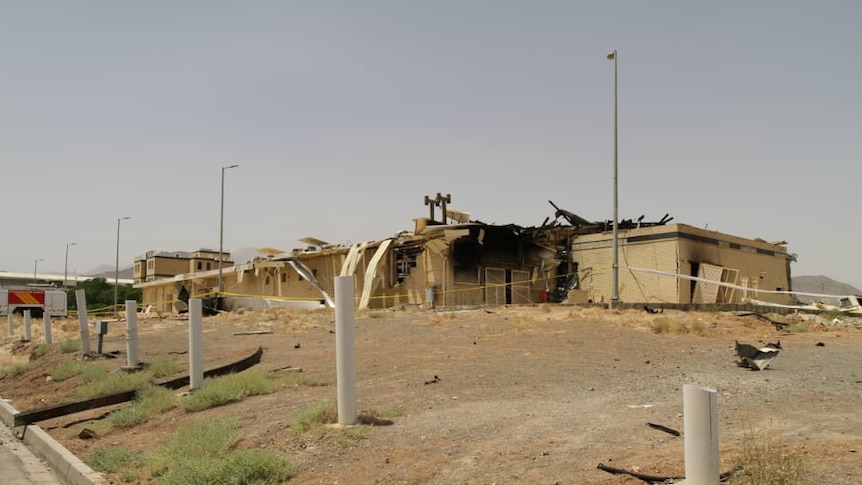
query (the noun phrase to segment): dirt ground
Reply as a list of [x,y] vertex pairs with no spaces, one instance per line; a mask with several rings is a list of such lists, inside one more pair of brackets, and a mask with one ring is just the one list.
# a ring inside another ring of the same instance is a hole
[[[728,314],[669,311],[654,315],[641,311],[542,305],[443,312],[410,310],[357,313],[355,328],[359,409],[390,417],[393,425],[361,427],[358,442],[339,439],[344,430],[332,429],[295,434],[289,426],[299,410],[321,401],[337,399],[334,314],[330,309],[303,314],[276,308],[262,312],[234,312],[204,319],[205,368],[210,368],[244,357],[263,345],[261,369],[302,368],[303,375],[330,385],[284,387],[274,394],[249,398],[239,403],[192,414],[174,410],[132,430],[114,430],[86,441],[75,436],[87,423],[67,424],[104,414],[105,408],[38,423],[81,458],[96,447],[117,446],[147,450],[169,438],[183,422],[217,416],[240,417],[244,437],[239,446],[280,450],[303,468],[292,484],[637,484],[641,480],[597,470],[598,463],[652,475],[683,476],[683,439],[646,426],[651,422],[682,431],[683,384],[696,384],[717,389],[722,470],[732,469],[744,438],[754,433],[799,450],[813,473],[810,483],[855,484],[862,482],[862,332],[852,326],[827,326],[800,320],[810,331],[783,332],[765,320]],[[51,352],[34,360],[29,371],[0,380],[0,394],[21,411],[69,401],[75,381],[50,382],[45,375],[61,361],[81,358],[80,353]],[[188,324],[185,320],[152,318],[139,320],[140,361],[168,354],[187,364]],[[781,353],[765,372],[735,366],[734,340],[748,343],[781,342]],[[5,359],[27,359],[36,346],[19,344],[18,337],[4,337]],[[115,323],[104,344],[104,352],[126,350],[123,330]],[[54,341],[76,338],[77,321],[55,322]],[[270,334],[234,335],[245,330],[270,330]],[[34,326],[34,342],[41,342],[41,322]],[[114,361],[118,368],[126,362],[123,354]]]

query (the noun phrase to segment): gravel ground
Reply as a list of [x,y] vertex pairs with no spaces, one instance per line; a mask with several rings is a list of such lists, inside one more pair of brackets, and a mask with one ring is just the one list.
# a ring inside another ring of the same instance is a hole
[[[764,436],[799,453],[811,474],[807,483],[854,484],[862,482],[862,412],[862,333],[852,325],[788,317],[806,331],[786,332],[761,319],[721,313],[612,311],[594,308],[543,305],[442,312],[412,310],[359,312],[356,322],[358,409],[389,418],[391,426],[363,426],[346,441],[342,430],[328,429],[296,434],[290,426],[298,411],[320,401],[336,399],[333,312],[296,313],[284,310],[229,313],[205,319],[205,361],[208,368],[241,358],[263,345],[262,369],[301,367],[304,376],[331,385],[282,387],[278,392],[194,414],[174,410],[129,431],[114,430],[93,439],[79,439],[76,432],[92,423],[68,424],[104,414],[105,408],[40,423],[79,457],[97,447],[122,446],[146,451],[169,437],[185,422],[217,416],[239,416],[244,438],[239,445],[281,451],[303,467],[291,484],[397,483],[412,484],[626,484],[643,482],[630,477],[609,474],[596,468],[599,463],[654,475],[683,475],[683,439],[648,427],[649,421],[682,431],[683,384],[697,384],[718,390],[721,470],[733,469],[743,441],[753,435]],[[0,380],[0,394],[22,410],[69,401],[77,384],[73,380],[54,383],[44,377],[58,363],[81,356],[54,351],[34,360],[27,372]],[[166,354],[187,363],[187,321],[168,319],[149,319],[139,321],[141,361]],[[782,351],[766,371],[752,371],[735,365],[734,340],[754,344],[781,341]],[[7,359],[30,354],[34,347],[6,339]],[[105,351],[124,351],[125,341],[119,328],[105,341]],[[54,339],[74,338],[75,322],[59,322]],[[233,335],[241,330],[266,330],[272,334]]]

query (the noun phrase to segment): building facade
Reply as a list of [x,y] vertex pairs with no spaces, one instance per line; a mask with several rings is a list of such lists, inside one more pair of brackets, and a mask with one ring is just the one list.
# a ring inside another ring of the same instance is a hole
[[[358,308],[387,308],[408,305],[434,305],[442,307],[488,306],[550,302],[591,303],[609,302],[612,294],[612,235],[607,224],[580,224],[583,220],[569,213],[575,224],[524,228],[513,225],[501,226],[472,222],[447,224],[428,218],[415,219],[414,231],[404,231],[396,237],[344,246],[314,245],[278,257],[260,258],[242,265],[224,264],[222,303],[227,309],[240,307],[259,308],[275,305],[310,307],[333,304],[335,277],[353,275]],[[791,257],[783,245],[738,237],[681,224],[668,224],[663,221],[647,225],[627,224],[619,233],[620,301],[627,303],[713,304],[744,303],[747,297],[780,304],[791,301],[788,295],[762,292],[766,290],[789,290]],[[188,297],[213,297],[218,286],[217,253],[202,250],[187,256],[182,253],[150,253],[135,265],[136,287],[143,289],[143,304],[164,312],[183,310]]]
[[[784,246],[760,240],[752,240],[697,228],[683,224],[669,224],[619,231],[619,295],[622,302],[697,304],[743,303],[746,298],[755,298],[773,303],[790,304],[790,295],[765,293],[761,290],[790,291],[790,266],[793,256],[788,254]],[[591,300],[597,302],[610,302],[612,291],[611,267],[612,261],[612,235],[609,231],[592,234],[573,236],[571,240],[571,258],[579,277],[579,288],[587,292]],[[750,290],[734,289],[717,283],[744,287]]]

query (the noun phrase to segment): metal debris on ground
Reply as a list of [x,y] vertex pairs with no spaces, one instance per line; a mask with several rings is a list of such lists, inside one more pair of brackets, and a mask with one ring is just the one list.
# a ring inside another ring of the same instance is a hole
[[759,348],[749,344],[742,344],[737,341],[735,343],[735,349],[740,360],[736,362],[739,366],[746,367],[759,371],[766,369],[771,362],[776,358],[779,353],[778,349],[768,346]]

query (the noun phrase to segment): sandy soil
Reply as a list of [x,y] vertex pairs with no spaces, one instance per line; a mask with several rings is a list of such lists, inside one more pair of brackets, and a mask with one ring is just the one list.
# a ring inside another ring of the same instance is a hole
[[[358,441],[340,439],[345,431],[330,429],[297,434],[289,426],[299,410],[323,400],[336,401],[334,321],[333,312],[294,313],[284,310],[224,314],[204,320],[205,360],[207,369],[240,358],[263,346],[262,370],[299,366],[305,376],[331,385],[282,387],[277,393],[190,415],[176,410],[129,431],[115,430],[86,441],[75,436],[88,422],[66,425],[105,413],[105,408],[39,423],[74,453],[83,457],[93,448],[109,446],[150,449],[171,436],[181,423],[213,416],[237,416],[242,421],[243,445],[281,451],[303,466],[293,484],[401,483],[408,484],[633,484],[641,481],[597,470],[598,463],[654,475],[683,475],[683,439],[648,427],[649,421],[682,431],[683,384],[698,384],[718,390],[722,470],[732,469],[743,440],[754,431],[801,451],[813,473],[811,483],[854,484],[862,482],[862,332],[852,327],[828,327],[808,322],[810,332],[784,332],[762,319],[718,313],[620,311],[547,305],[448,312],[408,310],[359,313],[356,321],[358,409],[390,417],[392,426],[362,426]],[[63,354],[55,350],[34,360],[28,372],[0,380],[0,394],[21,411],[69,401],[76,386],[74,379],[58,383],[45,379],[48,371],[62,361],[80,358],[80,353]],[[188,322],[176,319],[142,319],[139,323],[141,361],[168,354],[186,364]],[[782,352],[766,371],[758,372],[735,366],[734,340],[755,344],[781,340]],[[17,338],[4,337],[6,358],[30,356],[36,346],[17,343]],[[123,331],[116,327],[105,340],[104,351],[125,351]],[[75,337],[76,321],[55,322],[55,341]],[[271,330],[271,335],[233,335],[243,330]],[[123,355],[112,362],[118,367],[126,362]],[[33,342],[42,341],[36,327]]]

